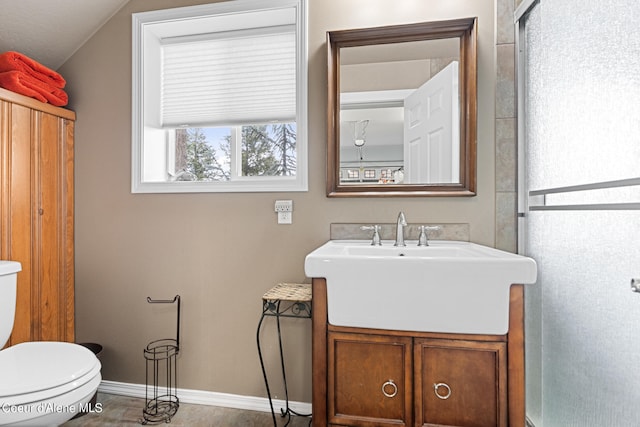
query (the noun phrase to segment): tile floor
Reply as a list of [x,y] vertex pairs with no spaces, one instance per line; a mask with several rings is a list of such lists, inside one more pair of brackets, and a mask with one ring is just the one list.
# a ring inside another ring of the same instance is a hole
[[[274,427],[271,413],[226,408],[211,406],[181,403],[178,411],[169,424],[161,423],[156,425],[194,427]],[[63,424],[62,427],[129,426],[140,425],[144,403],[144,399],[135,398],[102,393],[98,393],[97,403],[101,404],[102,411],[87,414]],[[289,427],[305,427],[309,425],[309,418],[303,417],[292,417]],[[278,426],[284,426],[286,420],[277,415]]]

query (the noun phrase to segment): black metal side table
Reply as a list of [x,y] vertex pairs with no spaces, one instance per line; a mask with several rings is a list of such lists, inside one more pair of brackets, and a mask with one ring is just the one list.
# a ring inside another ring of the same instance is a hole
[[260,330],[263,322],[266,316],[271,316],[276,318],[280,356],[285,395],[286,407],[280,409],[281,417],[288,417],[285,426],[287,426],[291,420],[291,415],[311,417],[311,414],[302,414],[298,413],[289,407],[289,402],[283,350],[280,320],[281,317],[304,318],[311,318],[312,302],[312,293],[310,284],[279,283],[265,293],[262,298],[263,302],[263,309],[257,329],[257,348],[273,419],[274,427],[277,427],[277,423],[261,349],[260,338]]

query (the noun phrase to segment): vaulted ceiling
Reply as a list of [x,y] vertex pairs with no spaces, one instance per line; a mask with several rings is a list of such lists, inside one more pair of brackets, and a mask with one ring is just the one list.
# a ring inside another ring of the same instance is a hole
[[127,0],[0,0],[0,52],[11,51],[16,51],[24,54],[54,70],[59,68],[70,57],[105,23],[123,6],[129,1]]

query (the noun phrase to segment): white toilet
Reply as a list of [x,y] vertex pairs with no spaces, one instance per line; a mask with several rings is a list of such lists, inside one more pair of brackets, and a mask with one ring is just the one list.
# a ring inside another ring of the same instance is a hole
[[[58,426],[88,408],[88,403],[96,392],[101,380],[101,364],[97,357],[88,349],[77,344],[60,342],[25,342],[0,350],[0,426]],[[21,269],[20,263],[11,261],[0,261],[0,349],[5,345],[12,331],[15,313],[17,274]]]

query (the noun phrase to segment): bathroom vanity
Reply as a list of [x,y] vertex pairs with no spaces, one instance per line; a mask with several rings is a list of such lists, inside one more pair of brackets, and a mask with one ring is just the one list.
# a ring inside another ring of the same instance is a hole
[[[524,283],[534,283],[536,278],[535,262],[531,259],[466,242],[438,242],[426,248],[414,248],[408,241],[407,248],[369,246],[369,242],[329,242],[306,257],[305,270],[312,274],[313,314],[313,426],[444,426],[521,427],[525,425],[523,285],[507,283],[493,288],[492,283],[498,276],[514,277]],[[489,294],[497,300],[506,295],[506,303],[488,307],[481,294]],[[342,294],[332,283],[344,288],[356,288],[355,294]],[[486,318],[505,309],[492,320]],[[477,280],[470,284],[468,278],[476,276]],[[342,306],[336,299],[349,301]],[[458,322],[446,319],[463,318]],[[465,312],[457,312],[460,306]]]

